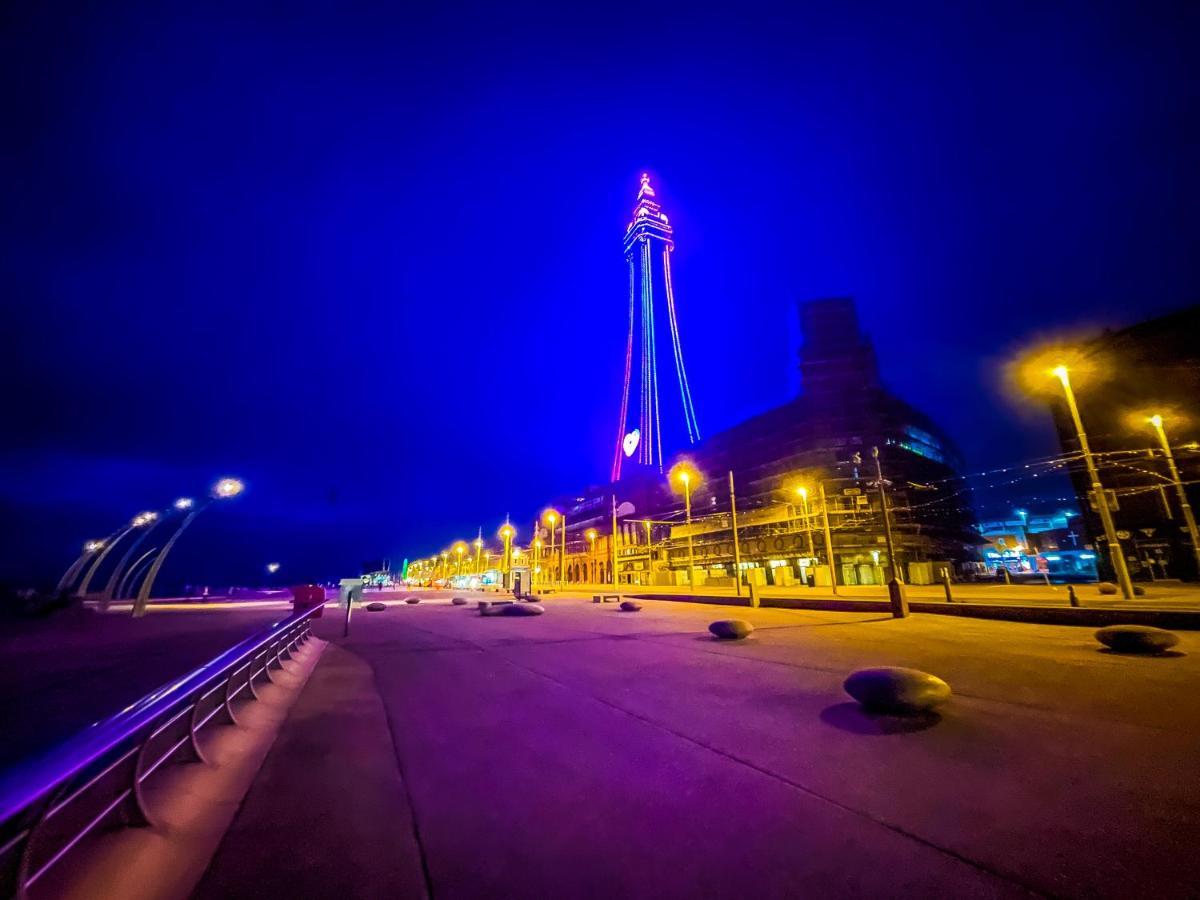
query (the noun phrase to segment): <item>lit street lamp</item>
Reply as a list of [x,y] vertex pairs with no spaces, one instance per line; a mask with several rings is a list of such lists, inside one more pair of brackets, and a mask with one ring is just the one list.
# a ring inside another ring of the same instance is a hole
[[153,522],[158,518],[156,513],[144,512],[134,517],[130,524],[106,541],[90,567],[88,569],[77,591],[78,596],[85,597],[91,582],[109,554],[124,537],[136,529],[140,529]]
[[1075,428],[1095,499],[1095,503],[1100,515],[1112,564],[1124,598],[1128,600],[1133,598],[1132,584],[1106,495],[1102,486],[1072,388],[1067,367],[1060,364],[1051,369],[1050,373],[1058,378],[1062,386],[1070,414]]
[[810,558],[815,556],[812,528],[809,507],[808,495],[809,493],[807,487],[801,486],[796,489],[796,493],[801,497],[808,547],[808,554]]
[[[558,567],[557,582],[561,588],[563,574],[562,570],[563,566],[560,560],[556,560],[555,551],[555,525],[559,519],[559,515],[555,509],[551,508],[543,512],[543,518],[548,524],[550,531],[550,560],[552,567],[558,561]],[[564,542],[565,544],[565,516],[564,518]]]
[[1170,476],[1178,496],[1184,520],[1191,542],[1198,576],[1200,576],[1200,534],[1178,470],[1170,444],[1164,428],[1162,415],[1155,414],[1147,420],[1155,429],[1168,465]]
[[[507,521],[498,532],[503,542],[502,573],[505,577],[511,572],[512,562],[512,540],[515,534],[515,529]],[[507,577],[506,577],[504,586],[507,587]]]
[[205,503],[198,507],[190,502],[180,509],[186,513],[181,523],[175,532],[165,544],[151,565],[142,583],[133,606],[133,617],[144,617],[154,581],[168,554],[184,531],[197,516],[217,500],[231,499],[242,493],[245,488],[243,482],[234,478],[223,478],[214,486],[211,498]]
[[590,528],[585,531],[585,536],[589,542],[589,574],[594,584],[596,582],[595,575],[595,543],[597,536],[597,532],[594,528]]
[[682,485],[685,496],[685,518],[687,529],[689,587],[694,589],[695,585],[694,574],[694,553],[693,538],[691,530],[691,494],[693,482],[699,483],[698,473],[687,464],[682,462],[676,464],[672,469],[670,475],[671,481],[677,481]]
[[278,572],[281,567],[278,562],[271,562],[266,565],[266,570],[269,574],[273,575]]

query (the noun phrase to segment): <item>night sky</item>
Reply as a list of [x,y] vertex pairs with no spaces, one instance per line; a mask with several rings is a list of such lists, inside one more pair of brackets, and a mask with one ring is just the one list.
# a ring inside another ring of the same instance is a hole
[[1020,346],[1063,327],[1128,323],[1197,301],[1200,290],[1200,8],[1194,4],[818,4],[717,16],[655,4],[476,9],[452,4],[285,4],[188,10],[189,4],[64,6],[27,2],[5,5],[0,42],[0,286],[3,290],[3,580],[54,578],[84,540],[232,473],[247,480],[246,496],[199,519],[164,571],[163,580],[259,581],[266,561],[281,561],[280,582],[355,574],[361,560],[434,550],[515,516],[519,529],[553,495],[605,479],[611,459],[624,354],[627,277],[620,244],[642,171],[650,172],[677,234],[673,271],[684,348],[701,428],[708,434],[795,395],[798,299],[853,294],[890,384],[958,439],[972,472],[1056,450],[1048,415],[1005,398],[998,368]]

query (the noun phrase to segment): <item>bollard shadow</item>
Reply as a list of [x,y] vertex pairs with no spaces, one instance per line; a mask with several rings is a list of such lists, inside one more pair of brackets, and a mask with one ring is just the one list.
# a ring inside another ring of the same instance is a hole
[[1187,655],[1185,652],[1176,650],[1167,650],[1154,653],[1150,653],[1129,651],[1122,651],[1106,647],[1097,648],[1097,652],[1108,655],[1113,655],[1121,657],[1131,657],[1155,659],[1156,658],[1172,658],[1183,657]]
[[942,721],[942,716],[936,712],[931,712],[908,715],[897,715],[869,712],[854,702],[844,702],[823,709],[819,717],[824,723],[848,732],[863,735],[884,735],[914,733],[928,729]]

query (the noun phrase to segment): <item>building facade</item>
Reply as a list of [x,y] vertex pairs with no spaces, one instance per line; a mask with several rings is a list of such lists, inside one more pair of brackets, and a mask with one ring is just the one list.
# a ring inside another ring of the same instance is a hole
[[[699,477],[691,490],[692,521],[687,523],[680,487],[654,466],[624,472],[621,480],[554,503],[567,519],[567,553],[549,573],[556,580],[561,567],[568,581],[601,575],[611,584],[614,542],[618,578],[621,584],[685,585],[692,571],[697,584],[732,585],[739,564],[742,581],[768,585],[885,583],[889,566],[879,472],[889,509],[898,572],[907,582],[928,583],[959,562],[979,557],[969,493],[961,477],[958,450],[934,422],[887,389],[882,380],[872,344],[862,331],[852,299],[838,298],[801,303],[800,394],[793,400],[701,441],[685,455]],[[735,547],[730,472],[737,509],[737,539]],[[589,528],[597,533],[593,540],[583,539]],[[545,527],[538,538],[549,547]],[[825,538],[832,547],[832,568]]]

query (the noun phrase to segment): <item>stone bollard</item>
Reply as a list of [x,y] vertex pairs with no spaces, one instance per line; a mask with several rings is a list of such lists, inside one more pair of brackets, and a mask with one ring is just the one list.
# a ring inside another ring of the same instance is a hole
[[1078,608],[1080,604],[1075,590],[1074,585],[1067,584],[1068,598],[1070,606]]
[[760,608],[760,601],[758,596],[757,585],[753,582],[748,583],[749,599],[749,605],[753,608]]

